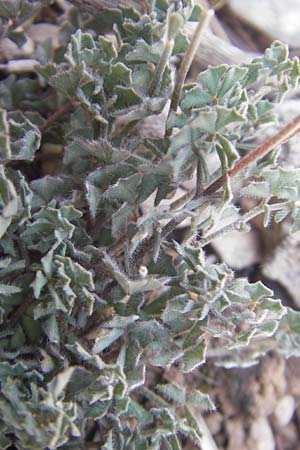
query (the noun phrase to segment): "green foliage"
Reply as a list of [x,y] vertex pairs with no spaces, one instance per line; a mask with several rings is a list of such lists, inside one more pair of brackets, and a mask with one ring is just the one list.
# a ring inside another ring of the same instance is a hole
[[[170,100],[176,73],[175,63],[190,43],[184,33],[184,23],[201,19],[201,9],[186,1],[171,3],[162,0],[155,2],[153,13],[140,16],[133,9],[109,10],[93,18],[73,11],[68,26],[61,30],[61,48],[45,59],[46,49],[39,49],[36,80],[10,76],[0,82],[1,101],[0,120],[0,324],[0,448],[35,449],[84,449],[94,437],[96,428],[101,429],[97,444],[102,449],[181,449],[183,437],[201,449],[201,431],[192,409],[215,410],[207,392],[191,390],[173,383],[147,385],[146,373],[153,367],[168,368],[173,365],[185,374],[205,364],[208,357],[218,354],[217,363],[226,367],[249,367],[275,345],[285,356],[300,355],[299,313],[283,306],[261,282],[252,283],[236,276],[224,263],[207,263],[202,245],[206,237],[236,221],[244,229],[247,221],[235,205],[228,178],[224,188],[213,195],[204,195],[202,187],[233,167],[236,161],[253,146],[253,136],[264,125],[275,120],[274,105],[290,88],[296,86],[300,71],[298,59],[289,59],[286,47],[277,41],[261,56],[248,65],[212,67],[200,73],[195,82],[185,85],[181,94],[179,111],[169,116],[164,137],[144,138],[141,120],[161,112]],[[299,231],[299,170],[278,169],[271,156],[245,169],[243,188],[239,194],[258,198],[267,224],[272,214],[278,223],[289,214],[293,219],[292,232]],[[41,138],[45,142],[64,144],[63,165],[58,176],[28,172],[40,158]],[[11,23],[22,23],[42,6],[40,2],[2,0],[0,4],[1,25],[10,33]],[[197,170],[197,190],[175,199],[181,182],[190,179]],[[183,242],[173,241],[168,234],[187,218],[189,225]],[[61,121],[44,120],[70,101],[70,108]],[[207,166],[210,154],[220,159],[212,169]],[[99,35],[99,29],[113,32],[115,37]],[[154,89],[148,89],[154,76],[156,81]],[[166,51],[168,41],[173,41],[171,51]],[[83,29],[75,31],[79,22]]]

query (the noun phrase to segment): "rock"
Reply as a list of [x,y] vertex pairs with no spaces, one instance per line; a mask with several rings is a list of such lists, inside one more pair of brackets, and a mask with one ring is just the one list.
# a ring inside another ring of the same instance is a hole
[[[298,428],[296,424],[292,422],[290,424],[284,427],[280,428],[280,430],[278,430],[277,440],[283,444],[282,446],[281,444],[281,449],[290,450],[300,450],[299,436],[298,432]],[[280,448],[279,446],[278,444],[278,448]]]
[[213,240],[212,244],[215,250],[222,260],[230,267],[236,270],[241,270],[254,264],[260,262],[259,240],[256,231],[251,231],[247,233],[243,233],[238,231],[233,231]]
[[275,450],[276,446],[275,445],[275,440],[272,431],[271,427],[268,421],[265,417],[259,417],[252,422],[250,430],[249,437],[247,441],[247,447],[252,450]]
[[16,58],[24,58],[31,57],[34,51],[34,43],[31,38],[27,38],[26,42],[19,48],[16,43],[7,38],[2,38],[0,41],[0,61],[8,61],[12,60]]
[[43,44],[47,39],[51,39],[53,47],[56,48],[59,46],[59,37],[60,27],[57,25],[52,24],[48,23],[36,23],[38,24],[33,24],[28,28],[27,33],[30,38],[36,43],[34,44]]
[[264,388],[270,384],[273,384],[277,397],[281,397],[285,394],[287,387],[287,383],[285,373],[286,366],[286,362],[284,358],[276,354],[272,356],[273,357],[268,356],[262,359],[260,367],[260,382]]
[[278,39],[288,44],[293,47],[300,47],[299,19],[300,15],[300,4],[299,0],[272,0],[230,0],[229,3],[230,7],[234,13],[255,28],[266,34],[272,39]]
[[276,394],[276,390],[273,384],[269,383],[264,386],[263,391],[263,395],[259,398],[259,402],[260,410],[262,413],[262,415],[267,416],[271,415],[276,407],[277,401]]
[[243,419],[241,418],[235,418],[233,419],[228,419],[226,422],[226,430],[228,434],[229,441],[228,443],[227,450],[247,450],[247,447],[245,447],[245,434],[243,424]]
[[264,276],[279,283],[285,288],[292,298],[296,306],[300,307],[300,256],[299,252],[300,246],[300,237],[296,235],[291,236],[287,236],[275,250],[273,255],[264,264],[262,272]]
[[300,397],[300,385],[299,381],[300,367],[300,359],[296,357],[293,357],[288,359],[287,364],[286,376],[287,382],[287,393],[293,396]]
[[278,426],[283,427],[287,426],[290,422],[293,416],[295,409],[295,399],[290,395],[286,395],[282,397],[281,397],[277,403],[274,413]]
[[[278,160],[278,164],[282,167],[287,169],[300,167],[299,155],[300,137],[298,133],[283,144]],[[288,100],[283,102],[278,109],[279,116],[282,123],[287,123],[297,116],[299,114],[300,106],[300,102],[297,98],[297,100]]]
[[217,412],[213,412],[215,413],[211,413],[206,416],[205,415],[205,420],[208,427],[212,435],[214,435],[218,434],[221,430],[223,423],[223,419],[224,419],[221,413]]

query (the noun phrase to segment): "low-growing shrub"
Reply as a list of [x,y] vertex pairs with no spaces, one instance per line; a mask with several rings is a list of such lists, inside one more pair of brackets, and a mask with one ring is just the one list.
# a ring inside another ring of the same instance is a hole
[[[256,150],[255,143],[263,127],[276,121],[274,108],[288,90],[296,86],[300,72],[298,58],[289,59],[287,47],[277,41],[251,64],[211,67],[199,74],[194,81],[184,84],[203,26],[211,14],[187,1],[156,0],[145,15],[131,8],[109,9],[94,16],[76,9],[70,10],[70,21],[61,25],[59,45],[55,48],[48,41],[37,47],[35,73],[1,77],[0,165],[0,268],[0,448],[5,449],[180,449],[184,438],[199,446],[202,433],[193,408],[215,409],[208,393],[171,383],[155,385],[156,376],[146,378],[153,367],[168,368],[172,365],[185,374],[203,365],[210,354],[224,367],[246,367],[258,363],[259,357],[274,348],[288,357],[299,354],[299,313],[283,305],[264,284],[237,277],[224,263],[206,263],[204,248],[214,237],[233,229],[247,231],[252,218],[263,213],[265,224],[290,218],[292,232],[299,231],[300,169],[281,169],[276,163],[281,143],[299,129],[299,118]],[[42,7],[42,1],[0,0],[2,34],[21,45],[26,36],[25,22]],[[239,199],[244,196],[254,197],[256,206],[248,212],[239,207]],[[185,228],[181,241],[173,233],[184,222]],[[194,38],[189,39],[186,29],[195,26]],[[151,134],[147,134],[145,121],[153,121]],[[195,175],[195,187],[182,188]]]

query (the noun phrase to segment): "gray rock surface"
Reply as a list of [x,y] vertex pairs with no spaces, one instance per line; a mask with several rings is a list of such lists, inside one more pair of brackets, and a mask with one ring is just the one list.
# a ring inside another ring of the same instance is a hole
[[299,30],[300,16],[300,0],[230,0],[229,4],[234,13],[259,30],[265,33],[272,39],[278,39],[288,44],[293,47],[300,47],[300,34]]

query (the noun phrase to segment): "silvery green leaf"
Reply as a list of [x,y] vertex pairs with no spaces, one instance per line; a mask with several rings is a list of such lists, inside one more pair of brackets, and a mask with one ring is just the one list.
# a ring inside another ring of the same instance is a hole
[[101,192],[97,187],[87,181],[86,182],[86,196],[88,201],[90,213],[92,218],[95,218],[97,214],[98,208],[100,202]]
[[273,315],[274,318],[279,319],[283,317],[287,312],[287,309],[283,306],[281,301],[279,299],[275,299],[266,297],[265,299],[265,297],[259,300],[258,307],[261,308],[269,313],[269,315]]
[[252,283],[247,283],[247,285],[245,285],[245,291],[249,292],[251,300],[255,302],[261,300],[261,302],[264,297],[269,297],[273,295],[273,291],[267,287],[261,282],[259,281],[260,282]]
[[198,390],[193,390],[193,391],[189,393],[187,399],[188,403],[189,403],[195,407],[199,407],[204,409],[208,411],[215,411],[216,407],[211,400],[208,394],[202,392]]
[[107,414],[112,402],[111,400],[108,400],[104,401],[100,401],[93,404],[87,407],[86,412],[86,417],[95,420],[101,419],[103,417]]
[[41,134],[37,126],[35,125],[28,119],[20,113],[11,113],[10,116],[9,121],[11,140],[10,147],[11,145],[11,152],[10,159],[17,160],[22,160],[33,161],[36,151],[39,149],[41,141]]
[[81,289],[85,288],[92,292],[95,288],[92,273],[68,257],[64,257],[57,255],[55,258],[55,263],[58,268],[58,272],[62,277],[62,279],[70,279],[72,286],[76,289]]
[[126,233],[129,220],[132,218],[133,213],[132,208],[129,204],[124,202],[117,212],[112,215],[112,233],[113,237],[117,238],[119,235],[123,235]]
[[48,279],[46,278],[41,270],[38,270],[36,274],[36,276],[34,280],[31,284],[30,286],[31,286],[34,292],[34,297],[37,299],[41,298],[40,297],[41,292],[44,286],[48,283]]
[[59,344],[60,340],[60,332],[57,321],[55,315],[51,315],[46,321],[44,321],[42,326],[44,331],[50,342],[55,344]]
[[71,99],[76,98],[77,93],[83,76],[84,68],[84,63],[81,64],[73,68],[71,68],[66,71],[59,70],[56,74],[51,76],[49,83],[52,86],[65,96]]
[[131,74],[131,70],[122,63],[118,62],[119,63],[112,64],[111,67],[111,71],[109,75],[105,77],[104,86],[108,91],[109,92],[113,93],[115,89],[114,90],[115,86],[124,85],[122,86],[127,86],[131,84],[132,83]]
[[11,147],[9,133],[9,125],[7,117],[7,111],[3,109],[0,109],[0,151],[1,159],[9,159],[11,156]]
[[130,324],[134,322],[139,319],[139,316],[137,315],[132,315],[129,317],[124,317],[115,315],[111,320],[105,323],[105,328],[125,328]]
[[176,417],[173,414],[168,408],[151,408],[151,412],[154,416],[159,418],[162,423],[158,428],[158,432],[161,432],[166,436],[175,432]]
[[66,60],[74,67],[78,65],[83,61],[89,64],[92,62],[93,56],[93,52],[96,48],[94,40],[91,34],[87,33],[82,33],[80,29],[71,37],[71,41],[68,46],[67,51],[65,55]]
[[299,59],[294,57],[293,64],[290,75],[291,77],[291,84],[294,89],[297,85],[299,80],[300,74],[300,66]]
[[218,91],[218,88],[223,76],[228,68],[228,66],[226,65],[220,65],[220,66],[209,68],[209,69],[199,74],[198,79],[205,88],[207,89],[211,96],[216,96]]
[[17,15],[20,10],[22,2],[22,0],[13,0],[9,2],[6,1],[8,0],[1,0],[0,5],[0,17],[5,18],[11,18],[17,16]]
[[255,331],[255,337],[262,338],[267,338],[273,336],[276,331],[278,328],[279,324],[278,320],[269,320],[271,321],[267,321],[258,326]]
[[202,433],[199,426],[194,414],[188,406],[185,406],[184,409],[185,416],[187,420],[188,426],[184,426],[182,431],[186,433],[191,439],[194,443],[196,443],[201,449],[202,443]]
[[236,84],[243,81],[247,74],[247,69],[241,67],[235,66],[230,68],[226,71],[226,72],[218,89],[217,95],[218,97],[222,97],[226,95],[232,89],[236,87]]
[[163,282],[157,279],[149,277],[145,278],[147,279],[135,280],[128,280],[128,293],[132,295],[141,292],[153,291],[153,290],[162,288],[164,286]]
[[244,122],[246,121],[246,117],[239,113],[234,109],[224,108],[226,107],[220,106],[216,106],[217,117],[215,127],[217,131],[218,131],[224,128],[228,125],[230,124]]
[[115,328],[111,330],[103,330],[103,332],[100,336],[95,339],[95,343],[93,347],[92,352],[93,354],[97,354],[101,352],[108,347],[123,335],[125,330],[121,328]]
[[127,411],[123,416],[134,417],[140,422],[138,423],[146,423],[152,421],[153,417],[152,414],[141,405],[133,399],[131,397],[130,400]]
[[0,294],[5,296],[9,296],[13,294],[22,292],[22,289],[19,287],[11,285],[3,284],[1,282],[0,287]]
[[226,164],[228,168],[232,168],[235,162],[239,157],[239,155],[234,146],[227,138],[218,133],[217,134],[217,138],[219,142],[219,146],[220,152],[224,153],[223,154],[226,159]]
[[176,36],[173,50],[173,55],[184,54],[187,50],[189,45],[189,41],[187,37],[184,33],[184,32],[179,31]]
[[18,199],[17,194],[15,188],[13,184],[6,176],[3,166],[1,164],[0,169],[0,206],[1,210],[0,221],[0,237],[1,239],[10,225],[13,218],[17,213],[18,209]]
[[34,180],[29,184],[30,188],[35,195],[39,197],[39,200],[35,199],[33,200],[36,205],[42,204],[50,202],[55,198],[59,198],[64,195],[68,195],[74,187],[74,182],[71,178],[63,176],[57,176],[55,177],[47,175],[40,179]]
[[241,189],[240,194],[243,196],[247,196],[257,198],[264,198],[268,199],[270,196],[270,191],[269,184],[266,182],[261,181],[263,182],[252,182],[247,186]]
[[288,309],[287,307],[287,316],[286,318],[290,331],[295,334],[299,333],[300,327],[300,312],[298,311],[296,311],[289,307]]
[[12,261],[10,257],[6,257],[8,258],[1,258],[0,261],[0,268],[1,270],[4,269],[8,268],[11,263],[11,261]]
[[155,46],[147,44],[144,40],[138,40],[133,50],[126,54],[126,61],[131,63],[136,62],[142,62],[153,63],[155,64],[159,62],[160,55],[162,52],[162,43],[157,43]]
[[59,398],[64,391],[72,376],[75,369],[75,367],[69,367],[69,368],[60,373],[48,384],[48,388],[49,390],[53,395],[55,400],[59,399]]
[[72,353],[81,360],[85,361],[90,363],[99,370],[103,370],[105,368],[105,364],[99,356],[90,354],[77,340],[74,344],[66,344],[66,349]]
[[178,385],[174,383],[170,383],[162,385],[157,385],[156,388],[157,391],[168,400],[176,403],[180,405],[184,404],[186,400],[186,392],[185,388]]
[[183,127],[174,137],[168,150],[168,154],[171,158],[177,156],[180,149],[185,148],[185,153],[192,153],[192,149],[195,144],[196,140],[202,137],[206,134],[210,134],[215,132],[215,124],[217,117],[217,113],[214,111],[201,111],[193,121],[189,124]]
[[11,338],[10,343],[10,347],[13,349],[17,349],[23,346],[26,342],[26,337],[23,330],[22,326],[19,324],[18,324],[15,329],[13,336]]
[[117,97],[114,106],[118,109],[126,108],[132,106],[136,105],[142,102],[142,98],[133,87],[125,87],[117,85],[114,89],[114,91]]
[[185,372],[189,372],[203,364],[204,364],[207,345],[205,341],[203,340],[186,350],[185,351],[183,356],[181,359],[183,367],[183,371]]
[[159,367],[168,367],[176,361],[181,357],[183,353],[181,349],[176,344],[171,342],[167,335],[166,338],[167,339],[163,344],[159,341],[155,341],[151,343],[147,346],[146,353],[148,360],[150,364]]
[[182,450],[178,437],[177,438],[176,434],[167,437],[163,437],[163,441],[167,449],[168,450]]
[[193,108],[197,108],[201,107],[205,105],[210,105],[212,101],[212,96],[205,91],[201,88],[197,86],[194,87],[185,91],[184,95],[180,103],[181,108],[184,110]]

